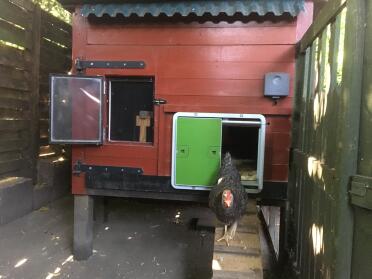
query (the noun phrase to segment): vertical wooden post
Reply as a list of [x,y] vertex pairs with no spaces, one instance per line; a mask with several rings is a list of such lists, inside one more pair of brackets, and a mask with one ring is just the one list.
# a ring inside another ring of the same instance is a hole
[[73,248],[73,252],[75,260],[86,260],[92,255],[93,243],[93,214],[94,200],[93,196],[83,195],[74,195],[74,227]]
[[39,152],[40,126],[40,118],[39,103],[40,99],[39,94],[40,63],[40,59],[41,23],[41,10],[39,6],[35,5],[33,14],[31,40],[31,45],[30,54],[32,58],[31,70],[30,113],[31,138],[30,139],[30,155],[29,159],[30,167],[31,177],[36,184],[37,174],[37,163]]

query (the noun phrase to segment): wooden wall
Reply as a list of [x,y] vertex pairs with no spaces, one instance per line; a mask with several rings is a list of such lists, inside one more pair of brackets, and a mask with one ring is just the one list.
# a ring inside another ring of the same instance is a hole
[[71,26],[55,18],[26,0],[18,0],[14,1],[0,0],[0,177],[17,176],[36,177],[36,160],[41,156],[54,155],[58,157],[61,153],[61,148],[52,147],[48,145],[49,94],[48,79],[50,73],[55,72],[60,73],[67,72],[70,68],[71,62]]

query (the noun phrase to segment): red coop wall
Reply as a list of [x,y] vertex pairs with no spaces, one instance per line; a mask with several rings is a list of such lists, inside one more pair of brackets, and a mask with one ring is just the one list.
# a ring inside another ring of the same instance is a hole
[[[295,45],[299,38],[311,21],[312,8],[307,4],[306,12],[294,19],[286,16],[278,17],[269,16],[243,23],[239,21],[232,23],[223,22],[187,23],[146,23],[126,24],[114,21],[102,22],[91,21],[81,17],[79,12],[74,13],[73,26],[73,59],[82,58],[88,60],[143,60],[146,64],[146,69],[87,69],[87,75],[124,76],[151,76],[155,78],[155,97],[167,99],[167,104],[157,107],[155,113],[157,117],[155,126],[157,130],[153,146],[143,147],[139,153],[135,145],[125,147],[118,144],[107,143],[100,147],[73,147],[73,161],[80,159],[87,163],[142,167],[145,174],[151,175],[170,176],[171,166],[172,117],[175,112],[183,111],[192,112],[249,113],[265,114],[268,123],[266,137],[265,164],[264,176],[266,181],[287,181],[288,169],[292,104],[295,67]],[[264,75],[268,72],[285,72],[290,74],[291,78],[290,96],[279,100],[276,105],[271,99],[263,97]],[[83,177],[73,177],[73,193],[84,193]]]

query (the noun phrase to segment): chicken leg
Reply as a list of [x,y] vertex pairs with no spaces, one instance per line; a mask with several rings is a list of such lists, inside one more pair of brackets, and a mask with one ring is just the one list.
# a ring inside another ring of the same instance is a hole
[[216,241],[219,242],[223,240],[226,242],[227,246],[229,246],[229,241],[234,239],[236,231],[238,225],[238,221],[234,221],[234,222],[228,229],[226,224],[224,230],[224,234],[221,238]]

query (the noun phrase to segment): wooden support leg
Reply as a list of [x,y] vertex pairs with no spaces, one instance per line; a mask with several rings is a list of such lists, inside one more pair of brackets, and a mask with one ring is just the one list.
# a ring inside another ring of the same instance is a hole
[[79,261],[88,259],[92,255],[93,243],[93,197],[86,195],[74,195],[74,227],[73,250],[74,258]]

